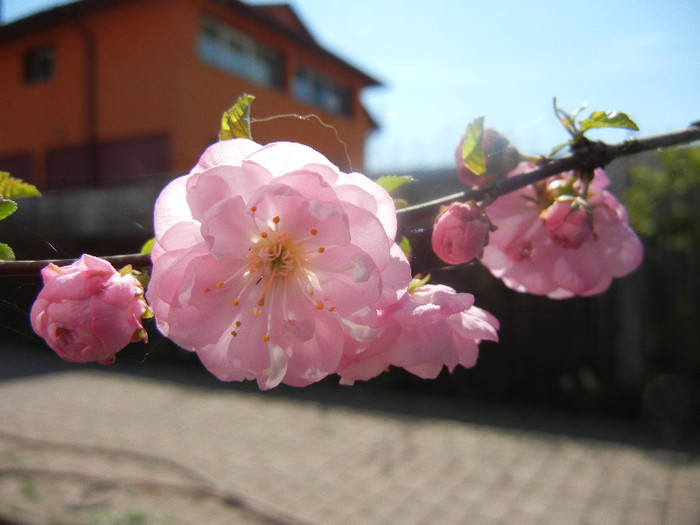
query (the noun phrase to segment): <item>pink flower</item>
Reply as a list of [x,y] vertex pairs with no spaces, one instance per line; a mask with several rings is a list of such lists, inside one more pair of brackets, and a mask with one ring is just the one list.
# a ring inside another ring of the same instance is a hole
[[114,362],[116,353],[129,343],[147,339],[140,320],[148,309],[143,297],[143,286],[129,273],[123,275],[115,270],[108,261],[84,254],[79,260],[62,268],[50,263],[41,272],[44,284],[32,307],[30,315],[32,327],[61,358],[73,362],[97,361],[104,365]]
[[358,173],[343,173],[318,152],[296,143],[274,143],[264,147],[243,138],[216,143],[207,150],[190,174],[174,180],[162,192],[155,205],[156,242],[152,251],[153,271],[147,294],[162,332],[184,348],[196,351],[203,364],[222,381],[256,379],[261,388],[270,388],[282,383],[303,387],[335,371],[344,353],[354,353],[380,334],[376,330],[378,308],[394,302],[410,281],[410,269],[407,260],[393,240],[396,233],[396,216],[392,199],[382,188]]
[[367,380],[381,373],[390,365],[399,366],[424,379],[436,377],[445,365],[450,372],[458,365],[470,368],[476,364],[479,344],[482,340],[497,341],[498,321],[493,315],[473,305],[474,297],[470,294],[456,292],[447,286],[422,284],[414,280],[414,286],[397,302],[380,314],[379,326],[384,330],[381,337],[372,343],[362,352],[345,358],[338,371],[342,384],[352,384],[357,380]]
[[490,225],[482,210],[473,202],[467,203],[453,203],[436,217],[433,228],[432,239],[432,249],[442,260],[450,264],[459,264],[467,262],[479,255],[488,241]]
[[592,216],[578,201],[564,200],[556,200],[554,203],[540,213],[540,218],[553,241],[557,244],[564,248],[578,248],[581,244],[592,236]]
[[[576,296],[589,296],[601,293],[610,286],[612,279],[626,275],[638,267],[642,260],[643,250],[639,239],[629,226],[626,211],[616,198],[604,189],[610,183],[602,169],[596,169],[586,201],[592,212],[591,216],[581,208],[571,211],[570,202],[554,202],[568,192],[575,196],[582,193],[582,182],[568,173],[550,178],[536,189],[532,186],[500,197],[488,208],[489,218],[498,228],[491,236],[481,261],[493,274],[513,290],[557,298]],[[531,165],[523,163],[511,175],[531,169]]]

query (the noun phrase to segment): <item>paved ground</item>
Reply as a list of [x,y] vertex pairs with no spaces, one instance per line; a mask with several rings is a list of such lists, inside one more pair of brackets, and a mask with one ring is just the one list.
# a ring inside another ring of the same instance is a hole
[[670,449],[635,424],[530,411],[465,406],[410,396],[392,397],[363,389],[316,389],[259,393],[250,388],[222,386],[195,370],[185,373],[182,368],[125,365],[100,369],[58,364],[46,351],[25,353],[0,347],[0,524],[316,524],[349,524],[686,525],[700,525],[700,455],[685,447]]

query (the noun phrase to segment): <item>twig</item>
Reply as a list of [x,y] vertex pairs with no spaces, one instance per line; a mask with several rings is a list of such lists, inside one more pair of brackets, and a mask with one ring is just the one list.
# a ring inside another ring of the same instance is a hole
[[[488,187],[467,190],[397,210],[398,219],[403,223],[414,222],[435,215],[441,206],[459,200],[470,200],[481,201],[487,198],[494,199],[499,196],[516,190],[553,175],[574,169],[591,169],[605,166],[615,159],[645,151],[682,144],[690,143],[700,139],[700,121],[691,124],[687,129],[641,139],[629,139],[620,143],[608,145],[602,142],[591,142],[571,155],[558,159],[542,159],[538,168],[516,176],[504,179]],[[60,266],[72,263],[75,259],[0,261],[0,276],[20,276],[35,275],[50,262]],[[147,267],[151,265],[150,257],[141,253],[105,257],[116,269],[130,264],[136,268]]]
[[[46,259],[44,260],[29,260],[7,261],[0,261],[0,275],[13,276],[21,276],[36,275],[46,266],[51,263],[61,267],[75,262],[75,259]],[[118,269],[130,264],[135,268],[143,268],[151,266],[150,255],[139,254],[128,254],[102,257]]]
[[700,139],[700,122],[694,122],[689,128],[671,133],[640,139],[629,139],[620,143],[608,145],[602,142],[589,142],[587,147],[569,156],[558,159],[543,159],[539,167],[528,172],[502,180],[489,187],[468,190],[397,210],[397,214],[404,221],[416,221],[436,213],[440,206],[459,200],[470,200],[481,201],[488,197],[494,199],[499,196],[506,194],[553,175],[574,169],[591,169],[605,166],[615,159],[645,151],[682,144],[690,143]]

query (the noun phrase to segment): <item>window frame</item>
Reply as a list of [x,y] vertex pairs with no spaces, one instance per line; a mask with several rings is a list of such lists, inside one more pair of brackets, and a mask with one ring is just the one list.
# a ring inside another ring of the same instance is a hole
[[54,79],[56,75],[56,52],[54,44],[45,44],[43,45],[34,47],[26,51],[24,55],[23,68],[23,77],[24,83],[29,85],[45,83]]

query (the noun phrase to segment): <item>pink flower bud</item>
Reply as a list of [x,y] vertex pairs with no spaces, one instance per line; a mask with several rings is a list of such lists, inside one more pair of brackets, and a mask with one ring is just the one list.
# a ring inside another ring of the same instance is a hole
[[490,223],[481,209],[472,202],[467,203],[453,203],[445,210],[438,215],[434,224],[432,238],[432,247],[434,252],[444,261],[450,264],[459,264],[467,262],[479,255],[488,242],[488,236],[490,228]]
[[486,172],[482,175],[478,175],[464,165],[462,154],[465,136],[460,139],[455,154],[457,174],[466,185],[472,187],[478,187],[506,177],[508,173],[515,169],[520,161],[520,153],[504,136],[494,129],[490,128],[484,128],[482,142]]
[[32,327],[61,358],[73,362],[84,362],[95,361],[105,364],[114,362],[116,353],[129,343],[147,339],[141,323],[141,317],[148,309],[143,297],[144,289],[132,274],[123,275],[116,271],[108,261],[84,254],[77,262],[63,267],[50,264],[41,271],[44,285],[32,307],[30,315]]
[[557,244],[564,248],[577,248],[592,235],[591,221],[592,217],[590,213],[581,205],[575,205],[574,202],[567,200],[562,201],[557,200],[548,208],[542,211],[540,215],[540,219],[546,228],[552,240]]

